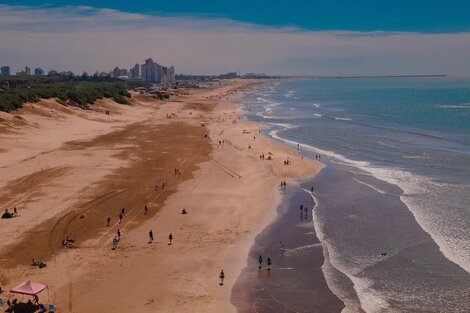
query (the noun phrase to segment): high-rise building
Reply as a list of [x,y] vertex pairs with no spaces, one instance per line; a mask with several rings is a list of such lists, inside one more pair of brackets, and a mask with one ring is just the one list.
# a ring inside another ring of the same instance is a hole
[[113,76],[114,78],[118,78],[119,76],[119,69],[120,71],[119,67],[115,67],[113,70]]
[[121,77],[128,76],[128,72],[127,69],[119,69],[118,72],[118,77]]
[[[165,83],[174,80],[174,68],[172,67],[168,68],[159,64],[155,62],[150,58],[145,60],[145,64],[141,64],[141,77],[144,81],[152,83]],[[138,64],[134,68],[134,75],[138,70]]]
[[34,75],[37,76],[43,76],[44,74],[44,70],[40,68],[35,68],[34,71]]
[[142,64],[141,67],[141,75],[143,80],[146,81],[147,81],[147,77],[146,73],[147,73],[146,69],[146,65],[144,64]]
[[140,66],[139,64],[135,64],[134,69],[133,67],[134,73],[134,77],[132,78],[136,78],[140,77]]
[[3,66],[2,68],[1,66],[0,73],[1,71],[1,76],[6,77],[10,76],[10,67],[8,66]]
[[155,67],[155,63],[152,58],[150,58],[145,60],[145,81],[155,83],[157,82],[156,77]]
[[169,82],[174,82],[175,80],[175,70],[173,66],[171,66],[170,68],[169,66],[168,72],[168,76]]
[[26,75],[31,75],[31,68],[27,66],[25,66],[25,71],[24,71]]

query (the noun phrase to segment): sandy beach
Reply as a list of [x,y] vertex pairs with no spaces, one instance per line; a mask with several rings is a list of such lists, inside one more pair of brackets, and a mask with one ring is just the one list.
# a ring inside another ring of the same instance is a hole
[[[131,105],[119,105],[108,100],[101,100],[89,111],[61,106],[51,99],[28,105],[16,112],[1,115],[0,142],[0,208],[18,208],[19,217],[0,221],[0,285],[5,291],[28,279],[49,285],[49,301],[47,294],[40,294],[41,302],[54,303],[64,312],[237,312],[230,300],[233,285],[247,262],[247,256],[255,237],[277,216],[276,208],[281,200],[279,182],[312,177],[323,167],[321,163],[301,157],[297,152],[260,135],[261,125],[245,121],[236,96],[249,89],[255,82],[247,80],[234,80],[211,89],[189,90],[187,95],[179,95],[166,102],[135,95]],[[111,241],[119,229],[122,236],[116,250],[111,250]],[[32,258],[45,261],[48,267],[41,269],[30,265]],[[61,242],[67,236],[75,240],[74,248],[63,248]],[[224,285],[220,287],[218,278],[221,268],[226,274]],[[155,241],[148,243],[149,229],[153,231]],[[120,224],[118,215],[123,207],[126,213]],[[172,244],[168,244],[169,232],[174,236]],[[106,225],[108,216],[112,218],[110,226]],[[148,205],[148,213],[144,214],[144,205]],[[180,214],[184,207],[189,214]],[[283,164],[290,159],[290,165]]]

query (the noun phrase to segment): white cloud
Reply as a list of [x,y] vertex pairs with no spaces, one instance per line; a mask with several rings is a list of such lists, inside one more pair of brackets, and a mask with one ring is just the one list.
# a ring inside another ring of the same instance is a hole
[[48,69],[82,71],[111,70],[115,65],[128,67],[149,57],[163,64],[175,65],[177,72],[207,74],[237,70],[266,72],[276,74],[349,75],[400,74],[420,74],[443,73],[461,75],[470,75],[468,57],[470,53],[470,33],[446,34],[395,33],[387,32],[348,32],[344,31],[314,32],[291,28],[271,28],[212,17],[190,16],[155,16],[122,12],[109,9],[100,9],[89,7],[37,8],[0,5],[0,64],[11,64],[16,71],[26,65]]

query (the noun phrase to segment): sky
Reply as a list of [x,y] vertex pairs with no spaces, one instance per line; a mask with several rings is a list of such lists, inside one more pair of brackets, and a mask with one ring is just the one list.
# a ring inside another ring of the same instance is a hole
[[353,0],[233,0],[125,1],[121,0],[75,1],[0,0],[0,65],[10,65],[13,71],[19,71],[25,66],[80,72],[108,71],[116,66],[128,68],[150,56],[160,64],[174,65],[177,73],[200,74],[216,74],[231,71],[294,75],[382,75],[429,74],[470,75],[470,1],[404,0],[387,1]]

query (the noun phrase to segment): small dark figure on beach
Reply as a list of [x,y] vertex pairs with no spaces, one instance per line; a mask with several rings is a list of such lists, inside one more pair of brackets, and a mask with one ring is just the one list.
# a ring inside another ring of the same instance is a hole
[[107,226],[109,227],[111,223],[111,217],[108,217],[107,220]]
[[117,246],[118,240],[117,236],[114,236],[112,240],[112,250],[115,250]]
[[219,275],[220,282],[219,284],[221,287],[224,283],[225,273],[224,275],[224,270],[222,269]]
[[387,253],[385,252],[386,253],[382,253],[382,256],[387,256]]
[[19,216],[18,213],[17,209],[15,206],[13,210],[13,214],[15,217]]
[[187,214],[187,213],[186,209],[183,208],[181,212],[181,214]]
[[145,216],[148,212],[148,208],[146,204],[144,207],[144,214]]
[[120,229],[118,229],[117,232],[118,239],[120,240],[121,234]]
[[281,250],[282,254],[284,252],[284,248],[283,241],[280,241]]
[[267,263],[268,267],[267,270],[270,271],[271,269],[272,262],[269,256],[267,259]]
[[119,223],[121,223],[123,218],[123,216],[120,212],[119,217]]
[[149,232],[149,243],[152,243],[154,238],[153,237],[153,233],[151,229]]
[[7,211],[9,210],[7,209],[5,209],[5,210],[1,217],[3,219],[8,219],[13,217],[13,215]]
[[302,212],[304,207],[302,203],[300,206],[300,211]]
[[314,191],[314,187],[312,186],[310,190],[311,190],[312,193]]
[[165,187],[165,182],[162,182],[162,191]]
[[306,216],[308,213],[308,207],[305,207],[304,210]]
[[263,259],[261,255],[260,254],[258,259],[259,265],[259,269],[263,268],[262,267],[262,265]]
[[172,233],[170,233],[168,239],[169,237],[169,244],[167,245],[171,245],[172,243],[173,237]]
[[122,216],[125,217],[125,208],[122,208],[121,211]]

